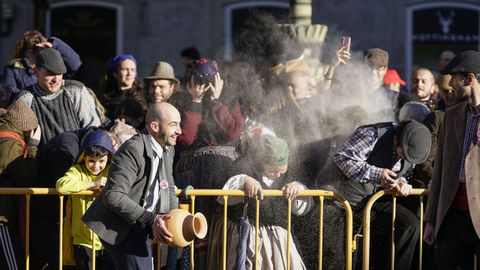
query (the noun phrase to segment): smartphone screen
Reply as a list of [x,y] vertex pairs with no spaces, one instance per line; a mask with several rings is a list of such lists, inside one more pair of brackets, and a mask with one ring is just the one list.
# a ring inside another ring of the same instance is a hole
[[347,46],[347,50],[350,51],[351,39],[351,37],[349,36],[343,36],[339,39],[341,39],[341,46],[344,47],[342,46]]

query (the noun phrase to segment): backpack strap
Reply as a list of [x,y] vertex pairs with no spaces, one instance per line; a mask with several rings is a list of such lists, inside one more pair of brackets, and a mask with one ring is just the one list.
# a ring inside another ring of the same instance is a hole
[[0,131],[0,138],[8,138],[16,140],[21,146],[22,147],[23,157],[26,158],[27,156],[27,146],[24,139],[22,138],[17,134],[11,131]]

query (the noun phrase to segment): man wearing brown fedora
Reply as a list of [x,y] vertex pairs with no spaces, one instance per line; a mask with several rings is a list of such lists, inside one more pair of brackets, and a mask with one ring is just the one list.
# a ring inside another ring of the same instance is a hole
[[156,64],[150,75],[150,76],[144,78],[145,85],[148,90],[148,95],[147,99],[150,104],[154,104],[162,102],[167,102],[174,92],[180,83],[175,77],[173,68],[168,62],[160,61],[156,63]]

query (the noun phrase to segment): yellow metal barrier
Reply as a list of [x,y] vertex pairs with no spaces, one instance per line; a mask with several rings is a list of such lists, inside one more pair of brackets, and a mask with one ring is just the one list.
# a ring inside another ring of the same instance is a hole
[[[29,270],[30,229],[30,195],[40,195],[59,196],[59,256],[58,260],[59,266],[59,270],[63,268],[62,254],[63,250],[63,205],[64,195],[60,194],[53,188],[0,188],[0,195],[22,195],[26,196],[26,231],[25,260],[25,269]],[[353,221],[352,210],[349,203],[345,199],[339,195],[329,191],[317,190],[305,190],[299,192],[299,196],[318,196],[320,200],[319,233],[319,269],[322,269],[323,219],[323,207],[324,197],[331,197],[335,199],[344,206],[346,213],[346,258],[345,266],[347,270],[352,269],[352,254],[354,250],[354,242],[352,238],[353,232]],[[190,212],[195,213],[195,200],[196,196],[223,196],[224,200],[224,211],[222,259],[222,263],[223,269],[226,269],[227,247],[227,224],[228,202],[229,196],[245,196],[244,192],[240,190],[210,190],[190,189],[185,195],[191,197]],[[288,215],[287,264],[287,269],[290,269],[290,264],[291,260],[290,256],[291,226],[291,202],[289,199],[288,204]],[[259,230],[259,208],[260,200],[256,199],[256,225],[255,254],[258,254]],[[264,196],[275,196],[279,197],[283,196],[283,192],[279,190],[263,190]],[[194,243],[192,242],[190,251],[191,269],[194,269]],[[84,191],[71,194],[71,196],[86,195],[92,195],[93,191]],[[92,269],[95,269],[95,250],[93,249]],[[258,265],[257,256],[255,256],[255,269],[258,269]],[[157,247],[158,260],[160,260],[160,246]],[[182,190],[177,190],[178,196]],[[161,263],[157,261],[157,267]]]
[[[59,269],[62,269],[63,265],[62,258],[62,239],[63,233],[63,197],[65,196],[59,193],[53,188],[0,188],[0,195],[25,195],[26,199],[26,214],[25,221],[26,219],[25,230],[25,269],[29,270],[30,248],[30,199],[31,195],[48,195],[59,196],[60,209],[59,214],[59,240]],[[91,195],[94,193],[91,191],[86,191],[82,192],[76,193],[73,195]]]
[[[322,255],[323,233],[323,197],[331,197],[335,199],[343,205],[346,212],[346,260],[345,265],[347,270],[352,268],[352,254],[354,250],[354,241],[352,240],[353,232],[353,214],[349,203],[341,196],[330,191],[318,190],[303,190],[305,191],[300,191],[298,196],[318,196],[321,202],[320,207],[319,244],[319,269],[322,269]],[[223,232],[222,261],[222,269],[226,269],[227,229],[228,197],[240,196],[244,198],[245,194],[242,190],[209,190],[193,189],[188,191],[186,195],[191,197],[192,205],[194,205],[196,195],[197,196],[223,196],[224,201]],[[287,250],[287,269],[290,269],[290,252],[291,206],[291,200],[288,203],[288,220],[287,227],[288,231]],[[256,203],[256,209],[255,226],[256,230],[255,249],[255,254],[258,254],[258,244],[259,238],[258,234],[259,230],[259,206],[260,202],[257,198]],[[279,197],[283,196],[283,192],[279,190],[263,190],[263,196],[274,196]],[[258,266],[257,256],[255,256],[255,264],[254,269],[259,269]],[[194,212],[194,207],[191,207],[192,213]],[[191,250],[193,254],[193,248]]]
[[[369,269],[370,261],[370,235],[371,223],[370,223],[372,207],[377,200],[386,195],[392,195],[393,204],[392,215],[392,227],[391,250],[391,269],[394,270],[395,254],[394,232],[395,230],[396,204],[396,197],[392,193],[388,192],[382,190],[374,194],[368,201],[363,209],[364,213],[363,218],[363,246],[362,269],[364,270]],[[423,199],[425,195],[428,195],[428,189],[413,189],[409,195],[410,196],[419,196],[420,222],[419,253],[419,269],[422,270],[423,242],[423,217],[424,219]]]

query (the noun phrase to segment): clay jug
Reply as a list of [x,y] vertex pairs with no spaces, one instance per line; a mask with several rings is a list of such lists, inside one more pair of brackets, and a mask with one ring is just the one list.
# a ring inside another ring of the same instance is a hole
[[202,240],[206,235],[208,228],[207,222],[205,217],[202,213],[198,212],[193,215],[189,212],[185,210],[181,209],[172,209],[166,214],[171,216],[171,219],[166,220],[165,224],[167,228],[173,235],[172,242],[168,243],[169,245],[179,247],[184,247],[188,245],[196,237]]

